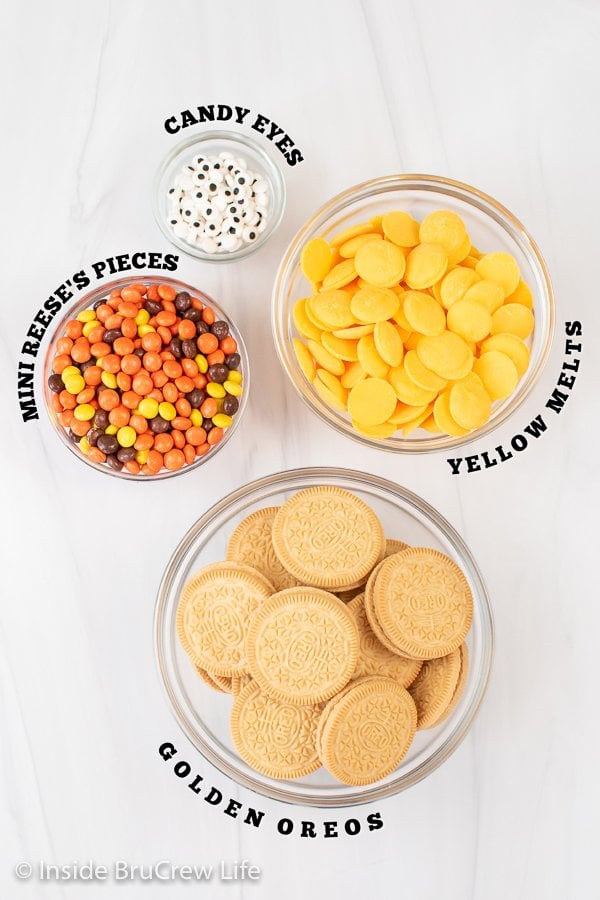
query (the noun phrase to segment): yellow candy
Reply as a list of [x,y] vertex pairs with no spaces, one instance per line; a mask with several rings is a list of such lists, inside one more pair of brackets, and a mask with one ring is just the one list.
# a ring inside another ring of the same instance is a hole
[[349,364],[346,369],[340,380],[343,387],[349,390],[353,387],[360,381],[367,377],[367,374],[359,362],[358,361]]
[[411,289],[421,290],[432,285],[443,277],[447,270],[448,260],[446,252],[440,244],[421,243],[409,252],[406,262],[405,280]]
[[[205,390],[208,395],[216,399],[221,399],[225,397],[227,393],[223,385],[215,382],[209,382],[206,386]],[[160,414],[164,417],[163,413]],[[164,404],[160,404],[161,407]]]
[[448,329],[462,337],[466,341],[480,341],[489,335],[492,321],[489,311],[483,304],[465,298],[452,305],[448,311],[447,317]]
[[475,373],[471,372],[468,376],[452,385],[449,392],[449,407],[451,417],[460,427],[471,430],[481,427],[488,420],[491,410],[491,399],[484,387],[481,380]]
[[85,323],[82,330],[82,334],[86,337],[88,337],[91,331],[99,324],[97,320],[93,319]]
[[105,429],[105,433],[111,435],[113,435],[117,433],[117,426],[110,424]]
[[137,314],[134,320],[136,325],[141,326],[147,325],[150,318],[150,314],[147,309],[140,309]]
[[344,373],[345,369],[344,363],[335,357],[330,353],[319,343],[312,340],[308,340],[307,345],[310,352],[320,367],[325,369],[335,375],[340,376]]
[[332,290],[341,288],[353,281],[356,277],[356,272],[353,259],[346,259],[334,266],[331,270],[325,277],[322,282],[322,286],[324,290]]
[[533,313],[525,306],[519,303],[507,303],[498,309],[492,317],[491,328],[491,334],[506,333],[512,334],[524,340],[532,333],[534,326],[534,320]]
[[507,302],[513,303],[520,303],[530,309],[533,309],[533,298],[531,290],[523,280],[520,280],[516,290],[507,298]]
[[61,378],[64,384],[68,376],[75,375],[80,375],[80,369],[73,365],[65,367],[61,374]]
[[306,310],[306,299],[300,299],[294,305],[292,313],[294,324],[297,330],[303,337],[318,340],[321,334],[321,330],[309,319]]
[[338,233],[337,235],[330,239],[330,245],[335,248],[340,246],[349,240],[357,236],[372,232],[376,229],[371,222],[367,222],[357,225],[351,226]]
[[404,304],[407,291],[403,289],[395,289],[395,290],[400,302],[397,310],[393,317],[394,321],[404,330],[409,334],[413,331],[406,317],[404,311]]
[[121,447],[127,448],[133,446],[137,438],[137,434],[134,428],[128,425],[118,429],[116,436],[117,440]]
[[480,378],[487,392],[493,401],[505,398],[513,392],[517,385],[519,377],[515,364],[507,355],[499,351],[492,350],[484,353],[474,361],[473,370]]
[[516,367],[519,378],[524,375],[529,365],[529,360],[530,356],[528,347],[522,340],[513,334],[505,333],[500,333],[487,338],[480,346],[481,352],[484,353],[494,350],[504,353],[512,360]]
[[91,322],[96,319],[96,312],[92,309],[87,309],[79,312],[77,316],[77,320],[83,323]]
[[138,327],[138,335],[141,337],[146,336],[144,335],[157,331],[154,327],[148,324],[143,324]]
[[76,406],[73,413],[75,418],[80,421],[89,421],[94,417],[95,413],[95,408],[91,404],[85,403]]
[[389,380],[398,400],[410,406],[422,406],[432,402],[435,398],[437,392],[425,390],[419,387],[409,378],[403,365],[402,365],[391,370],[389,374]]
[[373,233],[363,234],[350,239],[340,246],[339,251],[341,257],[348,259],[354,257],[359,248],[364,244],[374,240],[382,240],[382,236],[378,233],[372,232]]
[[433,417],[435,425],[440,429],[440,431],[454,437],[460,437],[467,434],[468,430],[463,428],[455,422],[450,413],[449,396],[449,391],[444,391],[438,395],[434,403],[433,412]]
[[306,278],[311,282],[321,282],[330,270],[332,263],[332,255],[328,242],[321,238],[315,238],[307,243],[302,250],[300,263],[302,271]]
[[357,322],[351,311],[351,298],[349,294],[341,289],[322,291],[310,298],[305,307],[307,315],[315,325],[322,323],[326,329],[331,330],[348,327]]
[[359,276],[371,285],[377,287],[390,287],[399,283],[405,272],[406,261],[403,253],[396,245],[386,240],[370,242],[359,248],[354,259],[354,265]]
[[497,283],[501,286],[506,297],[516,290],[520,280],[520,274],[518,264],[511,254],[504,252],[494,252],[482,256],[477,265],[476,270],[479,275],[484,279],[488,279]]
[[89,441],[85,435],[80,440],[78,445],[81,451],[85,454],[90,450],[91,446]]
[[156,417],[159,411],[159,404],[157,400],[153,398],[146,397],[141,400],[138,407],[138,411],[144,418],[149,419]]
[[371,438],[384,439],[392,436],[397,430],[396,426],[390,422],[386,422],[378,425],[371,426],[367,426],[355,420],[352,420],[353,427],[359,432]]
[[71,374],[64,381],[65,388],[67,392],[73,395],[76,395],[85,389],[85,382],[83,377],[79,374]]
[[440,301],[445,308],[449,309],[454,303],[463,298],[470,287],[480,280],[480,276],[472,269],[462,265],[456,267],[446,274],[441,282],[440,289]]
[[502,288],[497,283],[487,279],[479,281],[471,286],[466,292],[463,299],[480,303],[492,314],[504,303],[504,294]]
[[[339,379],[335,376],[323,369],[317,369],[317,380],[329,390],[336,398],[339,404],[337,408],[347,409],[348,391],[342,385]],[[318,386],[315,382],[315,386],[318,391]]]
[[415,350],[420,342],[425,336],[420,334],[417,332],[411,332],[404,342],[405,351]]
[[243,377],[242,373],[238,370],[229,370],[228,381],[233,382],[239,384],[243,384]]
[[446,379],[442,378],[434,372],[426,368],[420,360],[416,350],[411,350],[406,353],[404,360],[404,367],[407,375],[417,386],[426,391],[439,391],[444,389],[447,383]]
[[374,324],[365,324],[363,325],[358,325],[343,329],[337,329],[332,332],[335,337],[346,340],[357,340],[366,335],[374,332]]
[[424,430],[434,434],[440,434],[441,430],[435,421],[433,414],[426,419],[421,423],[421,428]]
[[138,450],[135,455],[135,460],[141,465],[146,464],[149,454],[149,450]]
[[[177,414],[175,407],[171,403],[163,401],[159,405],[158,411],[160,416],[167,421],[170,421],[175,418]],[[214,383],[210,383],[206,388],[208,393],[208,388]]]
[[364,426],[369,427],[382,424],[387,421],[396,408],[396,397],[393,387],[386,381],[379,378],[368,378],[361,381],[353,387],[348,396],[348,410],[352,419],[360,423]]
[[449,380],[457,380],[466,376],[471,370],[473,362],[473,352],[459,335],[446,330],[442,335],[430,337],[425,336],[421,338],[416,349],[419,359],[424,366],[434,372],[442,378]]
[[428,294],[418,291],[408,291],[403,298],[403,313],[411,329],[425,335],[439,335],[446,329],[446,316],[440,303]]
[[433,407],[433,402],[426,407],[424,411],[414,418],[405,423],[402,428],[403,433],[406,437],[415,430],[420,427],[423,422],[431,415]]
[[382,217],[382,228],[386,238],[393,243],[404,248],[408,248],[416,246],[419,242],[419,224],[414,218],[404,211],[393,211],[386,214]]
[[107,372],[103,371],[101,375],[101,380],[104,385],[109,388],[114,389],[117,387],[117,381],[116,376],[112,373]]
[[446,254],[449,264],[453,265],[468,255],[471,246],[465,226],[460,216],[450,210],[437,210],[426,216],[422,221],[419,228],[419,239],[422,244],[432,244],[441,246]]
[[306,379],[310,382],[314,380],[316,368],[314,361],[309,351],[304,343],[296,337],[292,341],[295,354],[301,369]]
[[224,390],[230,395],[238,397],[242,395],[243,389],[240,383],[229,378],[223,383]]
[[394,424],[399,425],[405,424],[411,421],[429,408],[429,404],[424,404],[420,406],[408,405],[398,400],[394,413],[390,416],[388,421]]
[[397,366],[401,363],[404,353],[403,343],[398,328],[388,321],[377,322],[373,335],[376,349],[383,361],[393,367]]
[[[479,259],[473,256],[469,255],[461,261],[461,266],[469,268],[475,270]],[[425,424],[422,426],[425,427]]]
[[198,367],[200,373],[205,374],[208,370],[208,362],[206,358],[203,354],[197,354],[194,359]]
[[400,299],[395,292],[387,288],[381,288],[370,286],[357,290],[350,302],[350,310],[355,319],[367,324],[371,324],[387,320],[395,315],[400,305]]
[[388,372],[389,366],[382,358],[377,350],[373,335],[367,335],[359,340],[357,347],[357,352],[358,360],[367,374],[375,378],[385,378]]
[[339,359],[346,361],[355,361],[358,359],[357,352],[357,341],[344,340],[336,337],[328,332],[324,332],[321,337],[321,342],[324,348],[334,356]]
[[202,415],[198,409],[192,409],[190,413],[189,417],[192,422],[193,426],[202,426],[204,420]]
[[212,417],[213,424],[218,427],[223,428],[227,428],[231,426],[233,422],[232,417],[224,413],[218,413]]

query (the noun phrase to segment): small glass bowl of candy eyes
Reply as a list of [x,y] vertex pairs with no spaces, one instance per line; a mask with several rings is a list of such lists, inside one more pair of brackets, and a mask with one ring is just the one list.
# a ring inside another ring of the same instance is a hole
[[154,192],[154,213],[158,224],[166,238],[183,252],[200,259],[217,262],[231,261],[248,256],[264,244],[280,224],[285,205],[285,183],[277,166],[260,146],[246,136],[225,131],[212,131],[192,135],[177,145],[161,163],[156,178]]

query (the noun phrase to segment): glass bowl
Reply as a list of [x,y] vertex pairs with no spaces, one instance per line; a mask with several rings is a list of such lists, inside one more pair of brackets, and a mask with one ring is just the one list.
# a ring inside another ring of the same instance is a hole
[[[192,134],[175,146],[162,161],[155,178],[153,198],[153,209],[156,220],[165,237],[173,244],[188,255],[211,262],[227,262],[247,257],[263,246],[280,224],[285,206],[285,183],[279,168],[260,145],[245,135],[227,131],[216,130],[198,134]],[[253,243],[245,244],[233,252],[208,253],[190,244],[175,234],[168,221],[168,193],[179,170],[198,153],[216,156],[225,151],[246,159],[251,169],[264,177],[268,185],[270,215],[265,229]]]
[[[128,277],[108,282],[89,291],[76,303],[69,306],[55,328],[45,356],[43,370],[43,387],[45,404],[50,420],[63,444],[78,458],[97,471],[124,479],[136,481],[149,481],[160,480],[186,473],[213,459],[216,454],[231,438],[238,425],[245,408],[250,384],[248,355],[242,338],[231,318],[208,294],[176,279],[132,272]],[[52,371],[52,364],[57,342],[64,333],[65,325],[80,312],[93,306],[96,302],[109,295],[112,290],[120,289],[133,283],[142,283],[148,286],[155,284],[166,284],[172,286],[177,292],[185,291],[198,298],[213,308],[218,318],[227,321],[230,327],[230,332],[238,344],[238,352],[241,358],[240,370],[244,378],[244,390],[239,398],[240,404],[231,426],[226,430],[222,439],[212,450],[205,455],[197,458],[193,463],[173,471],[164,469],[154,475],[135,475],[124,470],[116,471],[106,464],[92,461],[69,439],[67,429],[61,425],[51,404],[52,392],[48,385],[48,379]]]
[[[547,268],[538,248],[522,224],[505,208],[494,199],[470,186],[441,177],[421,175],[394,175],[373,180],[353,187],[338,195],[321,207],[294,237],[281,262],[274,285],[272,304],[272,325],[275,344],[279,358],[296,391],[310,408],[325,422],[340,432],[366,445],[404,453],[417,453],[446,450],[466,444],[492,431],[516,411],[538,380],[549,354],[554,330],[554,299]],[[355,431],[347,414],[333,410],[323,401],[303,374],[293,349],[292,338],[296,335],[291,311],[295,302],[311,293],[310,285],[300,269],[300,254],[307,241],[318,236],[327,238],[342,229],[394,209],[403,209],[419,220],[431,212],[442,208],[452,210],[462,217],[474,245],[483,252],[504,251],[512,253],[519,265],[522,277],[533,291],[535,329],[529,343],[531,356],[529,368],[510,397],[495,404],[490,418],[484,426],[461,437],[437,435],[418,429],[407,437],[398,433],[388,438],[370,437]]]
[[[476,564],[467,547],[453,527],[432,507],[416,495],[392,482],[357,471],[332,468],[306,468],[279,473],[255,481],[231,493],[205,513],[185,535],[167,565],[158,593],[155,616],[155,637],[157,661],[161,679],[170,706],[180,726],[193,745],[213,764],[236,782],[265,796],[290,803],[327,808],[342,807],[368,802],[393,795],[423,779],[448,758],[467,734],[483,698],[490,670],[493,642],[493,623],[486,589]],[[232,701],[230,695],[216,693],[199,678],[179,642],[176,631],[176,609],[181,591],[188,578],[202,566],[225,558],[227,540],[235,527],[245,516],[262,507],[281,504],[295,491],[317,485],[339,486],[353,492],[371,505],[382,521],[386,535],[412,544],[432,547],[449,555],[462,568],[475,598],[473,622],[467,640],[469,651],[469,672],[462,698],[453,713],[437,728],[418,732],[409,752],[394,773],[375,784],[358,788],[340,784],[322,768],[312,775],[293,781],[278,781],[253,771],[236,753],[229,733],[229,719]]]

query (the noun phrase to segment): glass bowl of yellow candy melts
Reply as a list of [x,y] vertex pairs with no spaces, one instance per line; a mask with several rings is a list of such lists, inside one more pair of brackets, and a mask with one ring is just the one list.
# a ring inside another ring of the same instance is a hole
[[434,176],[400,175],[377,179],[346,190],[321,208],[295,236],[280,265],[273,293],[273,332],[278,355],[297,392],[324,421],[363,443],[401,452],[446,450],[484,435],[502,423],[520,406],[540,375],[550,350],[554,327],[554,300],[547,269],[539,250],[522,224],[494,199],[467,185]]

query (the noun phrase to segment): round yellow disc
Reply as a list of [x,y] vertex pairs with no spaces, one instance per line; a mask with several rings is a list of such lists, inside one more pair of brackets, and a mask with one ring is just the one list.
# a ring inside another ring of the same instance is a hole
[[474,361],[473,370],[480,378],[492,401],[502,399],[508,396],[514,391],[519,379],[517,369],[513,361],[505,353],[495,350],[484,353]]
[[302,271],[306,278],[312,282],[318,282],[322,281],[329,271],[332,264],[332,256],[329,244],[323,238],[316,238],[309,241],[302,250],[300,263]]
[[375,231],[374,225],[370,222],[363,223],[348,227],[330,239],[330,245],[335,248],[339,247],[349,240],[360,235]]
[[355,386],[360,381],[367,377],[367,374],[359,362],[348,363],[345,371],[340,380],[343,387],[349,390]]
[[480,348],[482,353],[486,353],[493,350],[496,350],[508,356],[514,363],[520,378],[524,375],[529,365],[530,354],[527,346],[520,338],[515,335],[507,333],[499,333],[488,338],[482,343]]
[[400,425],[404,424],[412,420],[428,409],[429,404],[423,404],[420,406],[411,405],[398,401],[393,414],[389,417],[388,421],[393,424]]
[[403,343],[398,328],[388,321],[381,321],[376,324],[373,335],[376,349],[383,360],[390,366],[397,366],[401,363],[404,353]]
[[404,365],[406,373],[411,380],[419,387],[427,391],[439,391],[444,389],[447,383],[446,379],[442,378],[434,372],[426,368],[420,360],[416,350],[411,350],[406,353],[404,360]]
[[463,298],[470,287],[480,280],[479,275],[472,269],[461,265],[456,267],[447,273],[441,281],[440,292],[440,300],[443,306],[447,309],[459,300]]
[[481,380],[475,373],[471,372],[463,379],[452,385],[449,394],[449,406],[451,416],[458,425],[470,431],[480,427],[487,421],[491,412],[491,399],[484,387]]
[[441,335],[431,337],[423,336],[419,342],[416,349],[418,357],[423,365],[441,377],[448,380],[457,380],[464,377],[471,371],[473,362],[473,354],[470,348],[460,336],[450,331],[445,331]]
[[468,430],[463,428],[455,422],[450,413],[449,396],[449,391],[447,390],[438,395],[434,403],[433,412],[433,418],[436,425],[441,432],[455,437],[461,437],[468,433]]
[[397,324],[409,334],[413,331],[404,313],[404,299],[408,291],[396,289],[395,292],[399,299],[399,305],[397,310],[393,317],[392,317]]
[[369,437],[382,439],[390,437],[397,431],[397,427],[393,424],[389,422],[385,422],[378,425],[368,426],[364,425],[356,420],[352,420],[352,424],[355,429],[361,433]]
[[492,321],[490,314],[486,307],[482,304],[465,298],[452,305],[448,311],[447,317],[448,329],[462,337],[466,341],[480,341],[489,335]]
[[491,329],[491,334],[506,333],[512,334],[524,340],[532,333],[534,326],[534,319],[532,311],[525,306],[519,303],[506,303],[495,312],[492,318]]
[[307,345],[309,351],[320,367],[325,369],[334,375],[339,376],[343,375],[345,371],[345,366],[343,362],[332,355],[319,343],[312,340],[308,340]]
[[403,313],[412,330],[425,335],[439,335],[446,329],[446,315],[439,302],[428,294],[420,291],[407,291],[403,297]]
[[484,279],[488,279],[497,283],[502,287],[505,296],[508,296],[514,292],[517,287],[520,280],[520,272],[517,262],[511,254],[504,252],[493,252],[482,256],[477,265],[476,271]]
[[411,250],[406,260],[405,280],[409,287],[416,290],[421,290],[430,286],[441,279],[445,273],[448,265],[447,254],[441,245],[433,243],[422,243]]
[[393,243],[402,247],[415,247],[419,242],[419,223],[414,218],[404,211],[392,211],[382,216],[382,228],[386,238]]
[[330,373],[326,370],[320,368],[316,370],[317,380],[324,384],[338,399],[345,410],[347,407],[347,402],[348,392],[342,385],[340,379]]
[[332,334],[327,332],[323,332],[321,338],[321,342],[324,348],[335,357],[341,360],[348,361],[355,361],[358,359],[357,352],[357,341],[344,340],[336,337]]
[[380,287],[389,287],[399,283],[405,272],[406,261],[403,253],[396,245],[386,240],[369,242],[360,247],[354,258],[354,265],[359,276],[373,286]]
[[346,259],[353,258],[360,247],[364,244],[374,240],[382,240],[382,236],[375,232],[371,232],[371,233],[359,235],[348,240],[339,247],[339,252],[341,257]]
[[316,369],[315,364],[311,355],[305,344],[299,338],[293,338],[293,345],[294,351],[301,369],[304,375],[309,382],[313,381],[315,377],[315,373]]
[[[470,248],[470,243],[465,225],[460,216],[449,210],[436,210],[425,217],[420,224],[419,237],[421,243],[440,245],[444,250],[450,264],[454,264],[467,255]],[[465,243],[469,242],[465,250]]]
[[426,419],[422,422],[421,427],[424,430],[434,434],[438,434],[441,433],[441,430],[435,421],[433,414]]
[[305,313],[310,322],[321,332],[325,330],[332,330],[332,328],[324,323],[317,317],[312,308],[312,297],[310,297],[305,300]]
[[331,330],[348,327],[357,322],[351,311],[351,298],[347,292],[340,290],[328,290],[316,294],[310,298],[307,308],[307,312],[312,312],[316,318]]
[[376,378],[385,378],[388,372],[389,366],[382,358],[377,350],[373,335],[367,335],[359,340],[357,347],[357,352],[358,360],[365,371],[369,376]]
[[396,396],[401,402],[411,406],[422,406],[427,404],[434,400],[438,391],[428,391],[416,385],[409,377],[403,364],[390,370],[389,377],[389,381],[395,392]]
[[[347,403],[345,400],[341,400],[337,394],[330,390],[330,388],[318,377],[313,381],[313,386],[321,398],[328,406],[341,412],[347,412]],[[322,372],[324,370],[318,370]]]
[[385,380],[378,378],[368,378],[361,381],[353,387],[348,396],[348,410],[352,419],[368,427],[381,424],[387,421],[396,408],[396,395],[391,385]]
[[431,415],[433,407],[433,402],[426,407],[426,409],[417,416],[405,423],[402,427],[403,434],[407,436],[420,427],[425,420]]
[[400,304],[400,299],[396,293],[388,288],[367,287],[358,289],[352,298],[350,305],[351,312],[355,319],[364,323],[371,324],[387,320],[395,315]]
[[366,335],[374,332],[374,324],[369,324],[351,326],[348,328],[333,330],[333,335],[338,338],[346,340],[357,340]]
[[318,340],[321,334],[321,330],[308,318],[306,311],[306,299],[299,299],[294,305],[292,313],[294,324],[297,330],[303,337]]
[[530,309],[533,309],[533,297],[530,287],[522,280],[520,280],[515,291],[507,298],[507,302],[516,303],[520,303]]
[[503,290],[497,283],[487,279],[483,279],[469,287],[464,295],[463,299],[480,303],[492,314],[503,304],[504,300]]
[[328,290],[341,288],[353,281],[357,277],[353,259],[345,259],[333,267],[324,278],[322,284],[323,289]]

